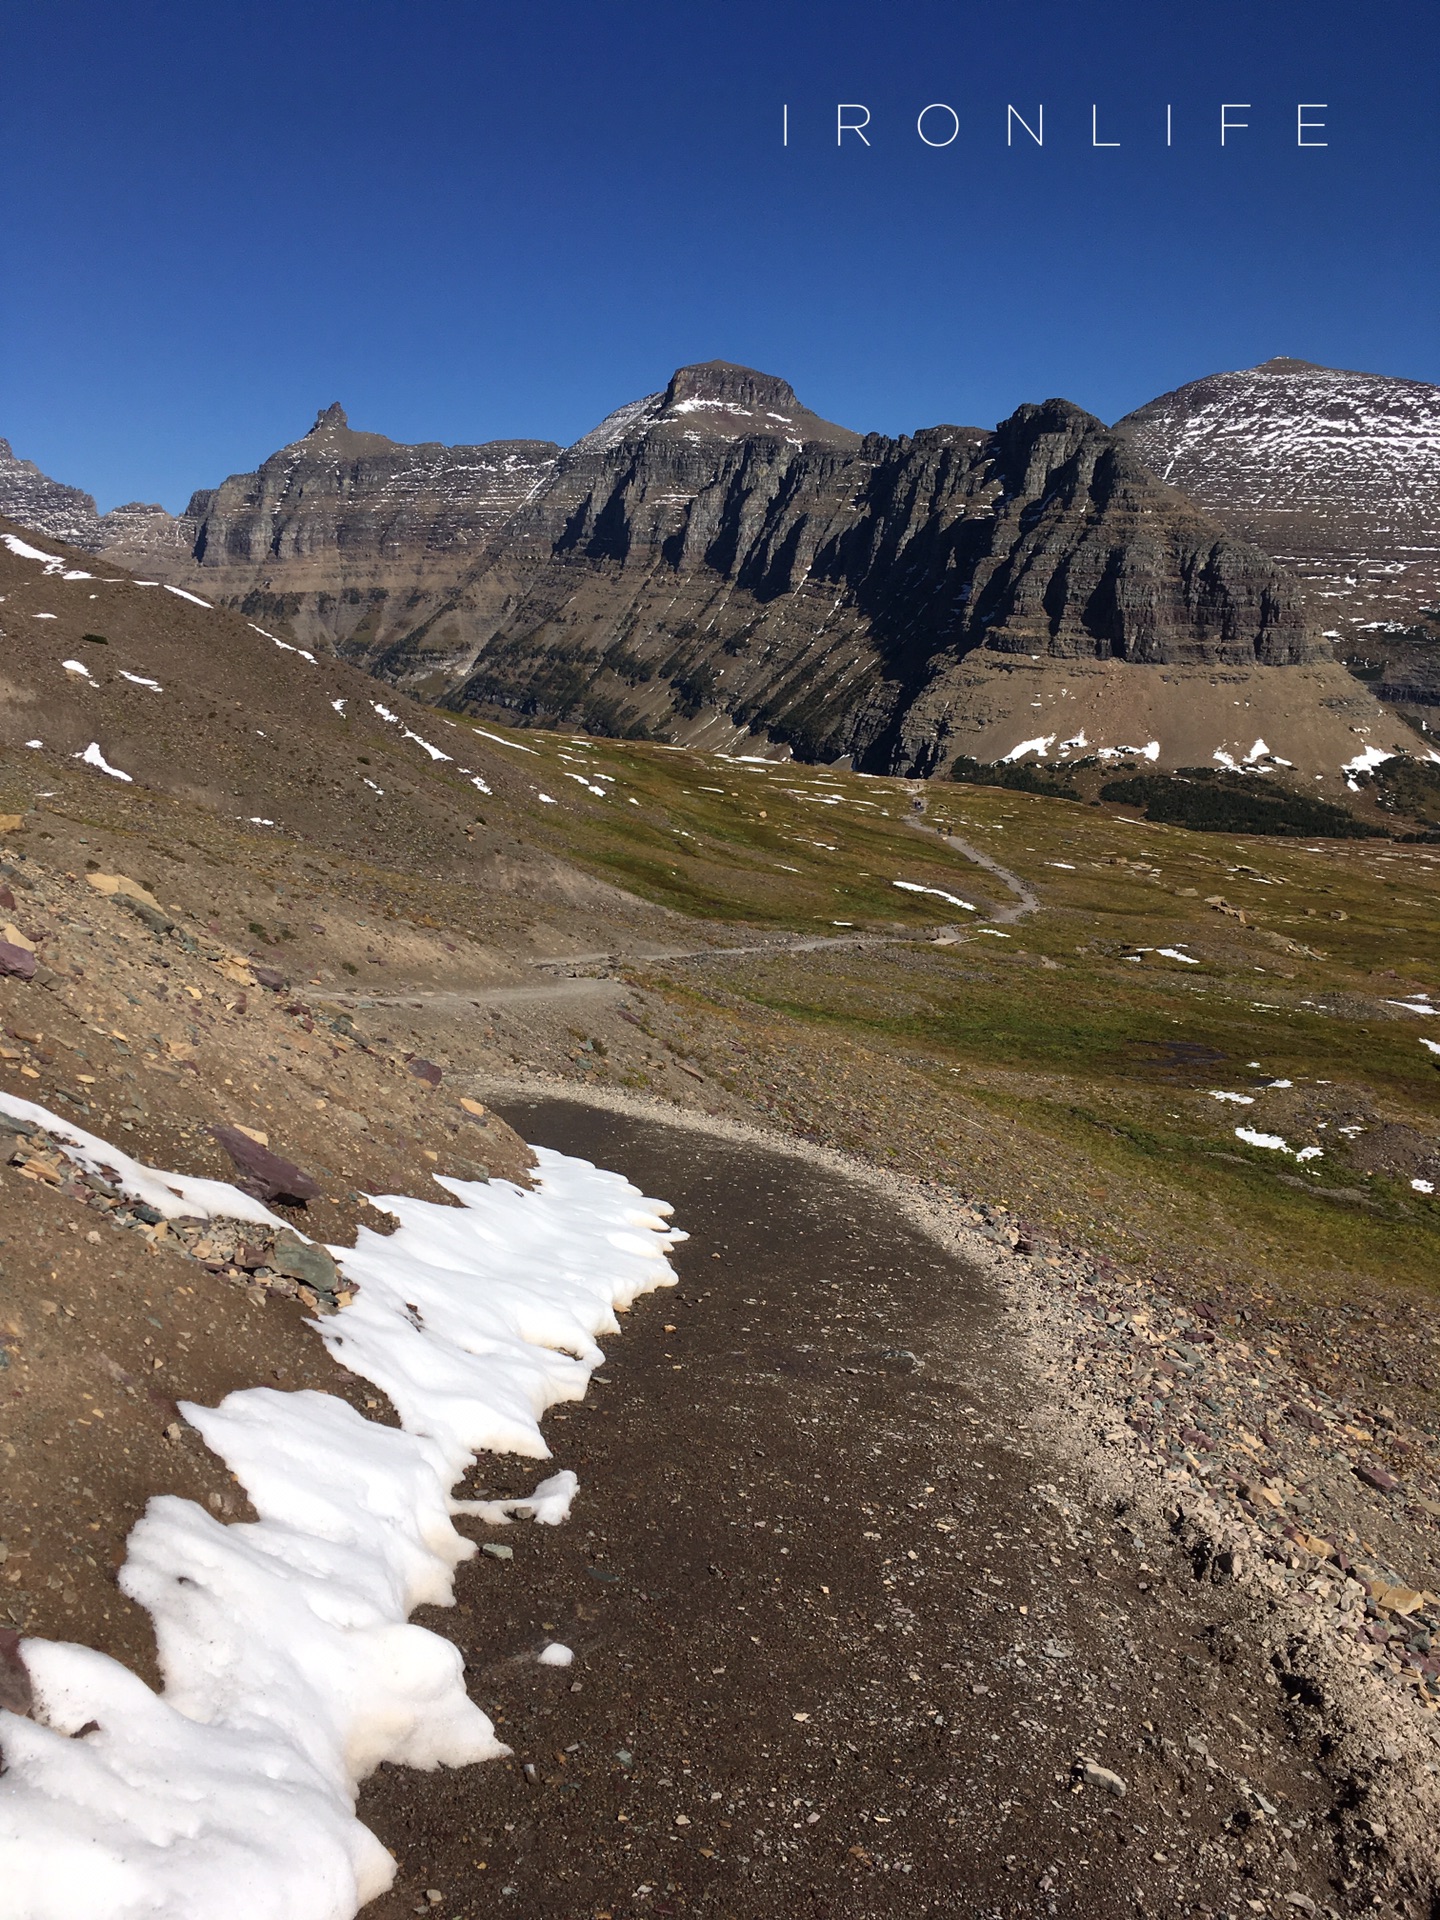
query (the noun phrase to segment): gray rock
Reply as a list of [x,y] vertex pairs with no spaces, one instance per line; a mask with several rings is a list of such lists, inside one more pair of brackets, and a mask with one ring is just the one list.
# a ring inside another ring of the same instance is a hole
[[1128,1790],[1124,1779],[1113,1771],[1090,1759],[1079,1759],[1075,1764],[1075,1774],[1085,1785],[1104,1788],[1118,1797],[1123,1797]]

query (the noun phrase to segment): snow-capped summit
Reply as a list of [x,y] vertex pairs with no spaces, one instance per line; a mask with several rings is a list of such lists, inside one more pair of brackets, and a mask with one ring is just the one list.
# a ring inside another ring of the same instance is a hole
[[1345,633],[1368,621],[1412,621],[1421,608],[1440,602],[1440,386],[1418,381],[1335,369],[1281,357],[1251,369],[1213,374],[1147,403],[1118,423],[1151,469],[1310,581],[1328,624]]

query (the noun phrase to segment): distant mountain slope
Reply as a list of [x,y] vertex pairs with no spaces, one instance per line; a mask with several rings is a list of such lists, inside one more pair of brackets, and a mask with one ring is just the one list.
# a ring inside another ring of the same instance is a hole
[[961,751],[997,758],[1031,735],[1094,745],[1128,744],[1134,725],[1158,730],[1162,758],[1250,749],[1264,724],[1239,743],[1254,694],[1271,724],[1291,708],[1302,732],[1322,706],[1329,716],[1303,754],[1328,762],[1379,710],[1331,661],[1291,576],[1152,477],[1125,442],[1063,400],[1023,408],[994,432],[941,426],[901,440],[851,435],[804,415],[786,383],[717,362],[677,372],[666,391],[620,410],[560,457],[546,485],[502,527],[453,598],[397,640],[366,653],[366,665],[424,698],[556,725],[733,743],[753,732],[808,758],[848,758],[872,770],[929,771]]
[[94,498],[83,490],[60,483],[46,476],[34,462],[16,457],[8,440],[0,438],[0,515],[30,530],[91,549],[99,519]]
[[870,771],[932,772],[963,752],[980,758],[1141,748],[1167,766],[1251,756],[1258,742],[1303,769],[1333,770],[1368,744],[1390,745],[1397,726],[1336,663],[1294,575],[1151,473],[1133,441],[1061,399],[1022,408],[993,431],[941,425],[901,439],[861,435],[811,413],[781,378],[718,360],[679,369],[664,390],[622,406],[566,451],[545,442],[409,447],[351,429],[338,406],[258,469],[196,494],[183,517],[136,504],[96,518],[90,501],[26,468],[16,484],[39,512],[92,516],[75,537],[103,557],[220,602],[317,653],[333,650],[423,701],[532,723],[732,746],[749,739],[809,759],[848,759]]
[[406,445],[350,428],[344,410],[332,404],[304,437],[273,454],[253,473],[232,475],[216,488],[195,493],[185,514],[174,520],[154,509],[122,508],[102,522],[98,551],[123,564],[159,570],[260,618],[284,620],[306,644],[343,638],[363,642],[385,628],[389,600],[414,612],[438,586],[448,587],[492,528],[542,484],[560,449],[545,441],[504,441],[475,446]]
[[1412,622],[1423,608],[1440,602],[1440,387],[1422,382],[1339,370],[1278,358],[1250,370],[1213,374],[1153,400],[1117,425],[1156,474],[1190,495],[1236,533],[1287,564],[1309,584],[1328,627],[1347,639],[1354,627],[1373,621]]

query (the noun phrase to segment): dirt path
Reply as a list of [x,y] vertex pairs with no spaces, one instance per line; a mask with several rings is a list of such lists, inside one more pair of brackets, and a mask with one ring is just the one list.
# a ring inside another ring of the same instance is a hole
[[1037,895],[1026,882],[1002,866],[991,856],[958,836],[947,834],[919,819],[911,818],[908,824],[918,832],[931,834],[956,851],[1000,880],[1004,886],[1017,896],[1016,904],[996,909],[989,917],[1000,923],[1011,924],[1040,909],[1041,903]]
[[[689,1913],[744,1920],[975,1916],[1316,1912],[1334,1899],[1319,1783],[1288,1734],[1250,1622],[1164,1545],[1085,1505],[1031,1425],[1036,1388],[1011,1349],[1004,1306],[985,1283],[873,1192],[813,1164],[733,1140],[559,1101],[499,1103],[526,1138],[598,1160],[673,1201],[692,1239],[677,1252],[680,1286],[639,1306],[586,1401],[548,1418],[555,1463],[580,1473],[576,1518],[563,1530],[511,1528],[512,1561],[482,1558],[462,1572],[458,1609],[421,1617],[466,1649],[472,1690],[516,1748],[513,1762],[433,1776],[386,1769],[363,1790],[360,1811],[402,1861],[398,1887],[368,1911],[381,1920],[422,1911],[582,1920]],[[484,1484],[507,1496],[534,1485],[536,1462],[489,1460]],[[1114,1769],[1127,1791],[1075,1783],[1080,1758]],[[551,1638],[576,1650],[573,1667],[538,1666],[534,1655]]]

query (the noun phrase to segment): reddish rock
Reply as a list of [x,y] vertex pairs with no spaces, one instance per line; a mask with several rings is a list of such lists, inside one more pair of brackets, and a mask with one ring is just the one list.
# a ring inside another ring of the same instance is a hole
[[1355,1468],[1356,1475],[1363,1483],[1377,1491],[1388,1494],[1397,1491],[1400,1487],[1400,1481],[1382,1469],[1362,1465]]
[[6,941],[0,939],[0,974],[28,981],[34,978],[37,964],[36,954]]
[[438,1065],[417,1056],[408,1061],[408,1070],[412,1076],[423,1081],[432,1086],[440,1086],[443,1076],[442,1070]]
[[266,1202],[278,1200],[302,1204],[320,1197],[321,1189],[313,1177],[233,1127],[217,1124],[209,1130],[244,1176],[236,1183],[241,1189]]

